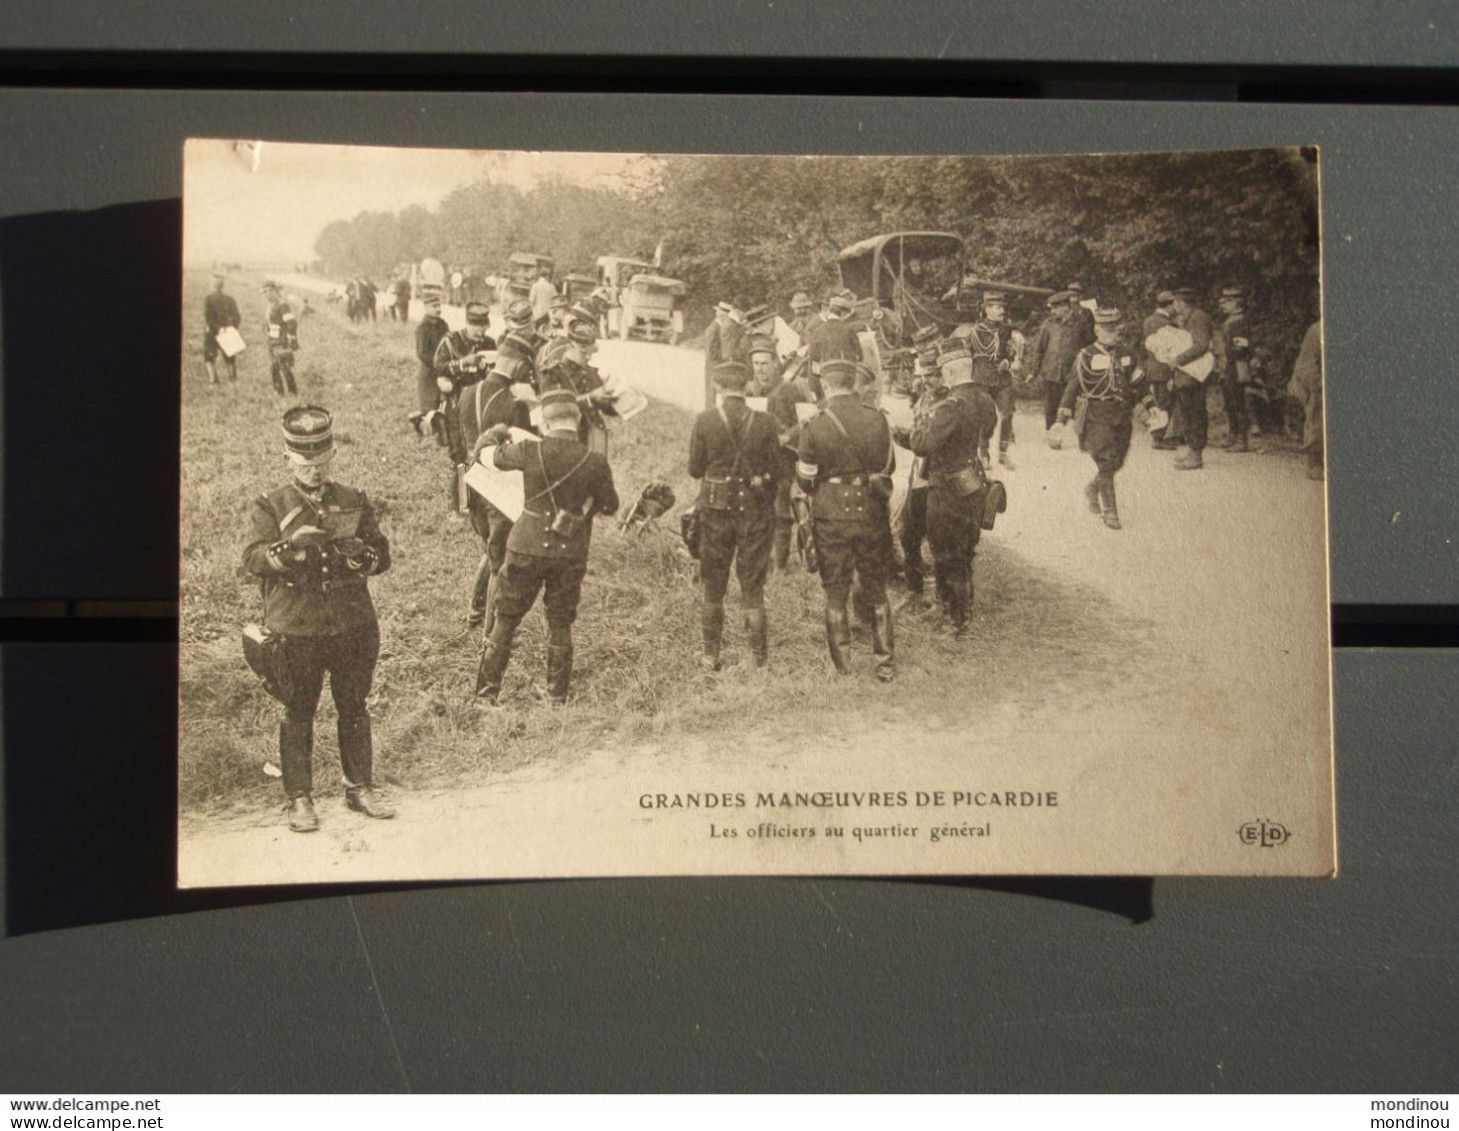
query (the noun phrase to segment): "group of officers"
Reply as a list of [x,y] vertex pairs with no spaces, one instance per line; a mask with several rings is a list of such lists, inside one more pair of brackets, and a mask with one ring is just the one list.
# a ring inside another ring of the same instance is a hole
[[[1097,473],[1084,492],[1090,508],[1113,530],[1120,527],[1113,480],[1131,444],[1133,404],[1145,393],[1173,404],[1188,445],[1176,467],[1198,468],[1205,443],[1205,386],[1180,382],[1180,357],[1162,371],[1125,340],[1121,312],[1105,306],[1087,313],[1067,290],[1048,299],[1050,314],[1028,351],[1007,322],[1004,293],[983,292],[979,317],[946,333],[932,322],[909,334],[915,354],[911,425],[895,429],[877,405],[882,387],[851,324],[854,297],[835,293],[819,315],[800,294],[794,303],[802,356],[783,368],[772,338],[736,304],[723,303],[710,336],[711,404],[693,421],[687,471],[698,484],[690,544],[700,563],[702,667],[720,670],[729,576],[738,578],[748,654],[757,667],[769,662],[766,579],[789,564],[793,537],[823,586],[825,641],[836,673],[852,671],[852,618],[866,629],[878,680],[894,679],[896,645],[887,581],[897,569],[891,504],[897,445],[911,450],[914,462],[897,532],[910,604],[926,609],[924,541],[930,551],[935,602],[955,638],[966,634],[973,601],[973,558],[983,529],[1004,506],[1003,485],[989,476],[994,434],[1006,468],[1012,432],[1012,383],[1024,367],[1046,385],[1046,427],[1075,423]],[[540,594],[547,622],[545,698],[563,704],[570,693],[575,622],[595,517],[615,515],[621,505],[606,455],[604,417],[614,415],[614,396],[592,364],[601,313],[588,305],[553,299],[544,319],[525,301],[508,304],[500,342],[488,334],[489,308],[470,302],[461,331],[445,327],[438,292],[427,291],[416,338],[418,406],[410,418],[419,433],[434,435],[449,456],[451,512],[464,508],[483,549],[470,597],[468,622],[484,630],[474,692],[479,704],[496,705],[519,625]],[[287,671],[279,751],[293,830],[317,829],[310,768],[314,715],[327,671],[336,703],[347,805],[371,818],[394,815],[373,788],[369,716],[364,707],[380,645],[365,579],[389,568],[390,548],[363,493],[330,482],[331,419],[323,408],[302,405],[284,414],[283,439],[292,482],[256,500],[244,563],[264,588],[265,627],[280,638]],[[525,505],[515,522],[461,480],[477,459],[522,475]],[[1217,336],[1188,291],[1161,293],[1156,314],[1183,327],[1204,353]],[[1229,371],[1251,347],[1241,328],[1240,294],[1226,289],[1223,364]],[[664,513],[672,498],[650,509],[648,491],[635,506],[643,520]],[[766,397],[765,412],[750,408],[747,395]]]

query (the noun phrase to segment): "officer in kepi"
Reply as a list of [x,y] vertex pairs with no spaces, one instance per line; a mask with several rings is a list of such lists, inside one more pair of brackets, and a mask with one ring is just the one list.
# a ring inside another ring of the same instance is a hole
[[822,365],[821,376],[827,398],[824,409],[807,423],[801,436],[796,467],[796,484],[809,498],[819,552],[819,573],[825,597],[825,630],[830,656],[838,675],[850,672],[850,627],[847,606],[854,577],[859,578],[864,599],[871,612],[872,645],[878,679],[889,682],[895,673],[892,616],[886,594],[888,509],[895,455],[886,415],[862,403],[855,392],[869,371],[857,361],[833,358]]
[[778,431],[771,417],[746,406],[745,389],[751,373],[741,362],[722,362],[713,370],[718,404],[697,416],[691,433],[688,467],[689,476],[701,482],[697,506],[701,519],[700,574],[703,592],[702,618],[703,668],[718,671],[724,623],[724,601],[732,564],[738,576],[745,629],[755,667],[763,667],[769,655],[764,593],[775,526],[773,506],[781,467]]
[[480,381],[490,367],[497,343],[488,333],[489,309],[484,303],[471,302],[465,308],[466,324],[463,329],[447,333],[438,345],[433,363],[433,371],[439,395],[437,414],[428,418],[438,441],[447,449],[451,464],[448,486],[451,514],[458,515],[466,509],[466,493],[462,480],[468,463],[469,451],[459,426],[458,404],[463,390]]
[[607,459],[579,440],[580,409],[571,392],[559,391],[544,395],[541,406],[542,438],[513,442],[506,424],[493,425],[487,432],[495,444],[489,457],[497,469],[523,472],[524,506],[508,537],[505,560],[492,588],[492,626],[479,662],[475,695],[482,705],[496,705],[518,627],[541,592],[547,624],[547,698],[555,706],[567,702],[573,662],[572,629],[587,568],[593,516],[614,514],[620,505]]
[[288,797],[289,828],[297,832],[315,831],[320,824],[313,805],[312,757],[315,714],[327,672],[338,716],[337,733],[347,806],[368,817],[384,819],[395,815],[373,787],[371,725],[366,704],[379,651],[379,625],[366,582],[390,566],[390,549],[365,492],[330,482],[328,471],[334,454],[331,413],[314,405],[290,409],[283,417],[284,449],[292,474],[290,483],[255,499],[251,512],[250,541],[244,553],[245,570],[261,580],[265,630],[280,637],[280,694],[285,709],[279,739],[283,784]]
[[1079,410],[1079,401],[1084,401],[1082,427],[1078,428],[1080,448],[1093,457],[1097,474],[1084,490],[1087,507],[1111,529],[1121,529],[1113,476],[1122,467],[1131,443],[1134,394],[1134,362],[1120,341],[1122,314],[1117,308],[1098,308],[1094,314],[1096,341],[1077,353],[1059,412],[1060,421],[1070,420]]

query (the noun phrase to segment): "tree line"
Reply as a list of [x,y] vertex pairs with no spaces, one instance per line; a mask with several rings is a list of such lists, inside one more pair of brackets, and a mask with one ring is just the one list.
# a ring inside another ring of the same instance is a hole
[[450,265],[497,272],[513,250],[554,254],[560,271],[591,270],[598,255],[614,254],[649,259],[662,247],[662,271],[687,283],[689,329],[705,322],[715,300],[735,297],[784,309],[796,289],[820,296],[837,285],[836,256],[842,247],[879,232],[916,229],[949,230],[967,239],[970,274],[1056,289],[1077,278],[1088,293],[1142,318],[1159,289],[1190,284],[1206,293],[1233,283],[1247,289],[1252,321],[1284,375],[1318,309],[1319,217],[1315,152],[1289,149],[1091,156],[671,156],[642,159],[618,190],[547,179],[527,191],[488,179],[453,190],[434,210],[415,205],[396,213],[365,213],[327,225],[315,244],[321,270],[329,274],[387,276],[396,267],[431,255]]

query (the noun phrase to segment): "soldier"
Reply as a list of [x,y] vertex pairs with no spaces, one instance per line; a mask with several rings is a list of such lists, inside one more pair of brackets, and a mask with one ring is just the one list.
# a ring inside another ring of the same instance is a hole
[[[488,443],[488,432],[494,425],[501,424],[525,430],[532,430],[529,405],[512,394],[512,385],[525,381],[530,366],[531,348],[518,334],[510,333],[501,341],[493,368],[459,397],[458,427],[473,462]],[[467,618],[468,628],[482,627],[488,614],[490,588],[505,559],[506,546],[513,523],[505,514],[476,492],[471,490],[468,499],[468,517],[473,530],[481,540],[483,551],[474,580]]]
[[807,293],[801,291],[794,294],[791,300],[792,319],[790,323],[791,328],[799,338],[803,346],[806,342],[806,335],[811,324],[817,320],[812,302]]
[[[225,275],[216,271],[212,276],[212,291],[205,297],[204,306],[205,330],[203,348],[205,365],[212,385],[219,384],[216,368],[216,360],[221,350],[216,336],[225,328],[238,328],[241,324],[241,315],[234,297],[225,293]],[[224,358],[230,382],[237,382],[236,359],[224,353]]]
[[503,316],[507,331],[516,333],[532,342],[535,347],[541,344],[543,338],[536,328],[530,303],[523,299],[516,299],[506,304]]
[[750,378],[742,393],[748,396],[767,397],[779,383],[778,362],[774,340],[766,335],[756,334],[749,339]]
[[423,291],[423,315],[415,333],[415,351],[418,361],[417,381],[418,409],[408,415],[408,419],[419,436],[424,418],[438,406],[440,389],[436,385],[435,361],[437,351],[450,329],[441,315],[441,298],[439,290],[432,288]]
[[1094,313],[1096,341],[1078,352],[1059,411],[1061,421],[1070,419],[1078,410],[1076,401],[1084,400],[1084,418],[1080,434],[1080,449],[1089,453],[1096,465],[1096,477],[1085,487],[1085,498],[1091,512],[1101,516],[1107,528],[1121,530],[1113,476],[1122,466],[1131,443],[1133,396],[1133,359],[1122,349],[1119,340],[1122,313],[1116,308],[1100,308]]
[[1064,288],[1071,295],[1071,317],[1077,329],[1077,349],[1092,344],[1095,340],[1094,319],[1091,310],[1083,304],[1085,300],[1084,290],[1078,281],[1072,281]]
[[1222,391],[1228,423],[1228,436],[1215,446],[1239,452],[1249,452],[1250,415],[1246,392],[1252,385],[1252,360],[1254,352],[1249,325],[1244,307],[1244,291],[1238,286],[1226,286],[1220,293],[1218,307],[1223,318],[1218,337],[1220,344],[1218,355]]
[[409,310],[412,293],[412,288],[408,278],[401,276],[396,278],[393,286],[394,292],[394,316],[402,323],[407,323],[409,319]]
[[701,482],[697,506],[701,521],[700,575],[703,595],[702,618],[703,654],[700,664],[709,671],[719,671],[724,619],[724,600],[732,564],[739,580],[744,623],[755,667],[764,666],[769,656],[764,590],[769,567],[774,523],[773,502],[781,469],[779,437],[774,422],[765,414],[749,409],[744,400],[749,371],[742,363],[731,361],[717,365],[714,376],[719,402],[696,417],[690,440],[688,474]]
[[[925,607],[925,565],[921,546],[927,537],[928,459],[918,458],[911,467],[907,493],[900,513],[897,534],[903,557],[904,578],[910,606]],[[934,323],[915,331],[911,338],[915,349],[913,419],[914,427],[921,423],[948,392],[942,382],[939,360],[940,331]],[[893,428],[893,436],[902,447],[911,448],[911,429]]]
[[895,455],[886,416],[861,404],[855,393],[861,364],[848,359],[831,359],[823,364],[821,375],[828,396],[824,409],[806,424],[800,440],[795,482],[809,498],[819,549],[819,572],[825,596],[825,629],[830,656],[838,674],[849,673],[850,627],[847,606],[854,574],[858,577],[872,611],[872,644],[878,678],[888,682],[894,675],[894,647],[891,611],[886,596],[885,529]]
[[491,457],[496,468],[523,472],[525,505],[508,538],[506,557],[493,589],[493,624],[479,662],[476,691],[479,702],[496,704],[517,628],[541,591],[547,623],[547,695],[550,703],[565,703],[570,685],[573,651],[571,628],[575,619],[587,563],[594,515],[613,515],[620,505],[606,457],[588,450],[578,439],[579,410],[575,401],[561,392],[545,397],[542,406],[543,438],[513,443],[504,424],[488,430],[497,444]]
[[1187,287],[1174,290],[1175,324],[1191,334],[1192,345],[1172,360],[1176,401],[1186,448],[1175,460],[1174,467],[1178,470],[1194,470],[1203,468],[1203,454],[1207,441],[1208,420],[1205,384],[1179,368],[1205,355],[1212,347],[1214,335],[1211,317],[1195,305],[1196,290]]
[[333,455],[331,414],[316,405],[292,408],[283,417],[284,450],[292,471],[292,482],[253,501],[250,540],[243,557],[246,571],[260,579],[264,605],[264,628],[280,638],[281,699],[286,709],[278,737],[283,784],[289,800],[289,828],[305,833],[319,828],[312,800],[313,723],[326,671],[338,714],[337,732],[347,805],[370,818],[389,818],[394,814],[373,789],[370,720],[366,703],[379,650],[379,625],[367,588],[367,578],[387,570],[391,551],[365,492],[330,482],[327,471]]
[[1052,430],[1058,419],[1058,410],[1074,358],[1083,343],[1079,340],[1082,329],[1074,317],[1072,295],[1066,290],[1050,296],[1046,301],[1050,312],[1034,338],[1026,370],[1043,385],[1046,431]]
[[[982,296],[983,316],[978,322],[957,328],[953,336],[966,339],[972,358],[972,382],[984,389],[993,400],[998,410],[999,457],[1002,465],[1011,470],[1015,467],[1008,450],[1014,440],[1013,417],[1014,403],[1012,382],[1014,350],[1011,332],[1005,324],[1006,300],[1003,292],[987,291]],[[993,429],[989,428],[988,434],[980,439],[980,450],[984,466],[991,466],[990,446]]]
[[269,348],[272,384],[278,396],[297,395],[298,390],[293,369],[294,356],[299,347],[296,316],[284,298],[278,283],[270,281],[262,286],[268,306],[265,327]]
[[538,270],[538,277],[532,284],[528,294],[528,301],[530,305],[533,322],[539,332],[545,332],[548,328],[552,302],[559,295],[551,280],[552,268],[543,264]]
[[983,436],[991,433],[998,411],[987,391],[973,382],[973,356],[962,342],[950,342],[940,356],[940,375],[947,392],[921,407],[909,436],[909,446],[921,460],[928,485],[925,504],[927,538],[932,555],[937,602],[958,638],[965,636],[974,598],[973,575],[974,556],[981,532],[980,520],[988,484],[978,455]]
[[439,342],[432,367],[438,392],[438,415],[431,426],[447,449],[451,464],[449,483],[450,513],[457,516],[465,507],[462,480],[469,456],[467,444],[460,430],[457,408],[461,391],[480,380],[489,367],[488,352],[494,350],[496,343],[488,333],[489,309],[484,303],[470,302],[465,307],[466,324],[463,329],[450,332]]
[[747,361],[747,343],[743,326],[741,308],[731,301],[720,301],[715,308],[715,318],[708,330],[705,343],[705,394],[706,404],[712,404],[714,399],[713,373],[721,362],[733,360]]
[[1304,416],[1303,431],[1303,446],[1307,459],[1307,478],[1321,482],[1325,478],[1324,459],[1322,326],[1320,319],[1308,327],[1303,339],[1290,377],[1289,388],[1301,401]]
[[795,451],[802,425],[796,409],[797,404],[814,404],[817,398],[809,383],[808,365],[801,359],[792,363],[767,397],[767,412],[776,425],[780,442],[780,465],[774,502],[775,531],[773,541],[772,564],[775,571],[788,568],[794,519],[791,503],[791,488],[794,478]]
[[[555,294],[549,305],[547,326],[544,331],[549,338],[565,332],[567,315],[572,303],[564,294]],[[588,304],[591,308],[592,304],[590,300]]]
[[832,360],[864,361],[857,325],[853,323],[854,303],[841,292],[831,297],[825,319],[811,330],[807,349],[812,373],[819,375],[825,363]]
[[1153,430],[1151,434],[1154,448],[1158,450],[1176,450],[1181,435],[1174,386],[1174,372],[1170,366],[1157,359],[1143,343],[1161,329],[1172,324],[1174,317],[1174,293],[1163,289],[1156,295],[1156,308],[1145,320],[1142,327],[1142,365],[1154,405],[1167,414],[1168,422],[1164,428]]
[[582,305],[575,305],[568,311],[566,336],[551,340],[539,355],[538,388],[544,399],[553,391],[566,391],[576,399],[579,409],[580,440],[590,448],[607,456],[607,429],[605,417],[616,415],[613,405],[613,395],[607,390],[600,372],[589,363],[596,349],[598,324],[593,311]]

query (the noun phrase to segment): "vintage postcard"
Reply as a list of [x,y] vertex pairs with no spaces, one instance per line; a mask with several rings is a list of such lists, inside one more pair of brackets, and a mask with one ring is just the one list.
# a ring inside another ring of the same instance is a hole
[[1336,872],[1324,474],[1319,173],[1316,149],[1018,156],[778,156],[418,150],[193,139],[185,150],[182,379],[179,883],[186,887],[385,880],[686,874],[1184,874],[1329,876]]

